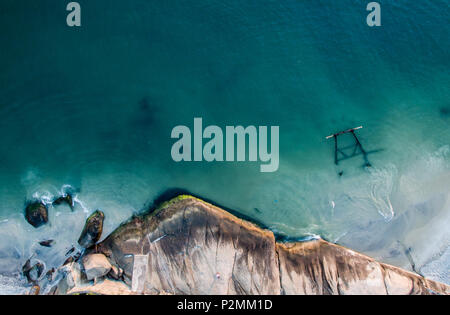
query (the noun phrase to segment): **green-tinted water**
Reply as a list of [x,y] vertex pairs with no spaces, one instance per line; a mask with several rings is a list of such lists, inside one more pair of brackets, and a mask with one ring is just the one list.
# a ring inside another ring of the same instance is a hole
[[[423,273],[448,283],[450,140],[449,1],[380,1],[383,11],[382,28],[369,28],[366,23],[365,1],[290,1],[181,1],[79,1],[82,8],[82,28],[66,27],[66,3],[44,0],[26,4],[17,1],[3,0],[0,6],[0,135],[0,273],[13,272],[33,252],[52,257],[47,264],[56,264],[64,258],[57,255],[77,239],[87,213],[99,208],[106,212],[107,233],[137,210],[141,210],[161,193],[170,188],[185,189],[259,220],[274,230],[295,237],[317,234],[405,268],[411,268],[401,246],[412,247],[417,266]],[[259,163],[174,163],[170,157],[172,127],[180,124],[192,126],[194,117],[202,117],[205,125],[280,125],[280,167],[277,173],[259,173]],[[35,197],[51,198],[65,186],[69,185],[78,192],[75,214],[64,208],[50,209],[51,224],[35,232],[22,218],[25,200]],[[366,150],[381,150],[369,156],[373,169],[363,170],[361,157],[346,161],[336,168],[333,162],[333,143],[324,139],[329,133],[364,124],[358,133]],[[38,239],[53,237],[60,240],[51,255],[31,245]]]

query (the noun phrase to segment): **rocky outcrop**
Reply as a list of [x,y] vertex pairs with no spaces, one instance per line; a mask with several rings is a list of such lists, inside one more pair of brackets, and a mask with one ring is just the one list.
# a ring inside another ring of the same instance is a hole
[[99,240],[101,236],[103,230],[104,212],[97,210],[91,215],[87,219],[85,225],[78,241],[78,242],[82,247],[89,248],[95,245]]
[[310,242],[287,244],[277,244],[277,252],[279,257],[280,279],[281,288],[285,294],[292,294],[351,295],[355,294],[398,295],[418,294],[423,295],[436,294],[450,294],[450,287],[426,279],[420,276],[392,266],[380,263],[371,258],[340,246],[320,240]]
[[64,204],[68,205],[71,209],[73,212],[74,210],[74,202],[73,198],[71,194],[66,194],[64,195],[59,197],[55,199],[52,203],[55,207],[56,206]]
[[25,210],[25,217],[26,219],[33,227],[38,228],[48,222],[48,210],[46,206],[46,205],[41,202],[33,202],[28,204]]
[[108,260],[104,255],[100,254],[90,254],[83,257],[82,261],[87,280],[94,280],[105,276],[111,271],[112,267]]
[[[272,232],[264,230],[221,209],[190,196],[181,196],[161,206],[150,214],[135,217],[121,226],[106,239],[96,247],[97,252],[105,255],[113,267],[123,271],[122,281],[111,281],[108,277],[94,284],[86,280],[77,282],[64,280],[55,293],[87,292],[100,294],[294,294],[449,294],[449,287],[395,267],[379,263],[371,258],[342,247],[321,240],[299,243],[277,243]],[[76,266],[75,276],[65,277],[83,279],[83,272]]]

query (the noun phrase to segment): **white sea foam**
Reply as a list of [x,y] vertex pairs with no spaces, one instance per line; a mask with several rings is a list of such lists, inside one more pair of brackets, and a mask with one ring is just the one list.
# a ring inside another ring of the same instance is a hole
[[320,235],[314,234],[308,234],[310,235],[306,235],[298,240],[298,241],[302,242],[306,242],[311,241],[318,240],[322,239]]
[[79,204],[81,208],[82,208],[84,213],[88,214],[89,212],[89,211],[82,201],[78,198],[78,195],[75,195],[73,198],[74,203],[75,203]]
[[20,280],[18,276],[14,277],[15,276],[5,276],[0,274],[0,295],[22,295],[26,294],[29,290],[29,288],[24,282]]

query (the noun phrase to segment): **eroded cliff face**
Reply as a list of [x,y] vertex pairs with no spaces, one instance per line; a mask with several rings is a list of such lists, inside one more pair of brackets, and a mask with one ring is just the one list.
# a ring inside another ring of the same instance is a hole
[[[149,215],[133,218],[115,231],[97,247],[96,252],[104,254],[115,268],[123,270],[122,282],[116,282],[120,289],[113,291],[128,294],[246,294],[446,294],[450,292],[449,287],[423,278],[419,276],[394,267],[379,263],[370,258],[342,247],[320,240],[301,243],[276,243],[273,233],[262,229],[223,210],[195,198],[187,196],[180,196]],[[56,293],[86,292],[97,293],[107,293],[101,279],[95,284],[63,280]],[[114,287],[114,283],[107,279],[109,287]],[[123,281],[129,289],[125,289]]]
[[318,294],[349,295],[358,294],[397,295],[420,294],[424,295],[433,294],[446,294],[450,292],[448,286],[428,280],[420,276],[392,266],[380,263],[371,258],[340,246],[320,240],[311,242],[286,244],[277,244],[277,251],[279,258],[281,286],[285,294]]

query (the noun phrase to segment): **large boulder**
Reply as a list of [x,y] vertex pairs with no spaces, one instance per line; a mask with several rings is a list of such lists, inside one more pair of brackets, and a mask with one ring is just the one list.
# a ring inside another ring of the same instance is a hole
[[89,281],[106,276],[110,272],[112,268],[111,264],[106,257],[102,254],[90,254],[83,257],[82,261],[86,277]]
[[97,246],[97,250],[104,253],[113,264],[124,270],[124,280],[131,287],[133,292],[140,294],[157,294],[165,291],[174,294],[271,294],[436,294],[450,294],[449,287],[395,267],[380,263],[371,258],[348,249],[322,240],[294,243],[277,243],[273,233],[235,216],[219,208],[195,198],[187,196],[179,196],[148,215],[135,217],[120,227]]
[[66,204],[70,207],[73,212],[74,208],[74,202],[73,198],[71,194],[67,194],[62,196],[61,196],[55,199],[52,204],[57,206],[62,204]]
[[67,264],[58,269],[64,274],[63,278],[59,281],[57,285],[50,290],[50,294],[63,295],[67,294],[69,291],[75,287],[82,285],[83,281],[83,278],[80,265],[78,262],[71,262]]
[[28,204],[25,210],[25,217],[29,224],[30,223],[33,227],[37,228],[47,223],[48,221],[48,210],[45,204],[39,201],[35,202],[33,202]]
[[85,248],[89,248],[95,245],[99,240],[101,236],[103,229],[103,224],[105,216],[103,212],[97,210],[87,219],[83,230],[78,241],[81,246]]
[[[91,273],[89,277],[98,281],[93,282],[87,279],[87,275],[81,270],[87,267],[92,273],[92,268],[97,268],[98,275],[103,274],[108,269],[106,259],[103,255],[95,256],[89,253],[81,263],[83,264],[83,268],[79,262],[73,262],[60,268],[64,275],[62,279],[50,290],[49,294],[60,295],[83,294],[106,295],[129,295],[134,294],[126,284],[120,281],[116,281],[105,278],[95,278]],[[102,270],[98,269],[103,265]],[[92,256],[89,258],[86,257]]]

